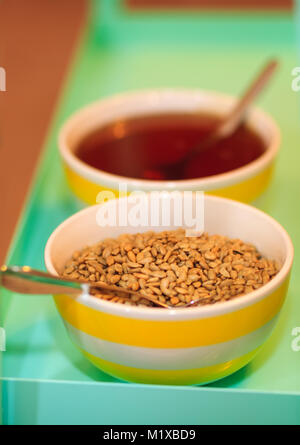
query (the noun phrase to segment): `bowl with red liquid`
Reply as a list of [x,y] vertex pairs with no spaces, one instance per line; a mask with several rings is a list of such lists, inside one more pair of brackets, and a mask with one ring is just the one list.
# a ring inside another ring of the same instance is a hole
[[245,202],[251,202],[265,190],[271,178],[280,143],[280,132],[278,126],[270,116],[256,107],[250,109],[244,121],[234,133],[226,138],[219,140],[187,161],[188,154],[210,134],[218,123],[230,112],[237,99],[220,93],[202,90],[180,89],[156,89],[124,93],[103,99],[86,106],[73,114],[64,124],[59,135],[59,147],[69,185],[76,196],[86,203],[96,204],[99,192],[108,191],[110,197],[117,197],[133,191],[200,191]]

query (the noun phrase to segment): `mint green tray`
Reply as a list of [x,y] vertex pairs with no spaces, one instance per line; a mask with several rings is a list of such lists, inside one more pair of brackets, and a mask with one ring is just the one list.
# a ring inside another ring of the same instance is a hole
[[271,87],[262,98],[261,105],[275,117],[282,129],[283,142],[275,177],[270,188],[255,204],[276,218],[290,233],[296,249],[295,264],[288,297],[276,329],[261,351],[249,365],[227,378],[205,387],[168,387],[123,383],[99,371],[83,358],[68,338],[51,297],[14,295],[2,291],[0,325],[5,327],[7,339],[6,351],[0,357],[2,405],[2,424],[220,424],[265,423],[300,424],[300,352],[292,350],[293,329],[300,325],[300,277],[298,273],[300,236],[298,228],[300,183],[299,176],[300,152],[298,143],[300,136],[299,95],[291,89],[291,70],[297,63],[297,45],[292,17],[281,14],[261,15],[166,14],[125,13],[113,0],[101,1],[101,11],[96,1],[93,10],[93,19],[78,52],[56,114],[28,200],[11,247],[8,262],[12,264],[26,264],[43,269],[43,250],[47,239],[55,227],[79,208],[67,187],[57,152],[57,134],[59,126],[74,110],[95,99],[126,90],[149,87],[168,86],[198,87],[238,94],[268,56],[279,55],[281,62],[281,69]]

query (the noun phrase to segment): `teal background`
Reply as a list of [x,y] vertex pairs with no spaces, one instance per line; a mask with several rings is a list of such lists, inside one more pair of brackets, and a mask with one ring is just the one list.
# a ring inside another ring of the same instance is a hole
[[37,268],[44,268],[43,251],[47,239],[55,227],[79,208],[66,185],[57,150],[57,132],[63,121],[74,111],[93,100],[123,91],[152,87],[184,87],[210,89],[238,95],[267,58],[275,56],[280,59],[280,70],[258,103],[276,119],[282,130],[282,147],[273,181],[266,193],[254,204],[277,219],[291,235],[296,251],[293,273],[288,297],[274,332],[254,360],[247,366],[231,376],[205,387],[173,387],[138,385],[120,382],[96,369],[85,360],[69,340],[51,297],[16,295],[1,290],[1,326],[5,326],[7,338],[7,350],[1,354],[2,410],[2,424],[58,424],[65,423],[102,424],[139,423],[146,424],[289,423],[300,424],[300,353],[292,350],[292,329],[300,325],[300,296],[299,256],[300,236],[298,225],[300,214],[298,197],[300,193],[299,169],[300,157],[299,94],[291,90],[292,69],[299,65],[297,23],[292,15],[280,13],[180,13],[129,13],[122,10],[118,1],[107,0],[102,2],[94,1],[90,14],[91,20],[76,54],[51,126],[35,178],[7,259],[10,264],[27,264]]

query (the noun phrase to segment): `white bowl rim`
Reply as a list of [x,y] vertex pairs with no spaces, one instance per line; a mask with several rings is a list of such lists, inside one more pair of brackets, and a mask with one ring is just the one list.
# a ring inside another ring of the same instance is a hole
[[[202,178],[198,178],[179,180],[172,180],[168,181],[140,179],[117,175],[95,168],[82,161],[75,155],[66,142],[66,138],[71,128],[80,116],[90,112],[94,109],[112,104],[118,105],[118,103],[139,97],[145,97],[155,94],[180,95],[184,94],[192,96],[196,94],[208,97],[215,101],[219,101],[227,103],[232,103],[237,100],[237,97],[215,91],[197,89],[177,88],[158,88],[154,89],[143,89],[119,93],[93,102],[81,108],[75,112],[65,121],[60,130],[58,138],[59,151],[65,162],[75,171],[86,179],[99,185],[117,183],[127,183],[131,188],[152,189],[171,189],[175,187],[200,187],[204,190],[207,190],[229,186],[253,176],[261,171],[269,165],[275,157],[279,149],[281,137],[279,128],[271,116],[257,107],[252,107],[249,111],[249,115],[257,121],[262,120],[271,128],[272,134],[272,142],[266,148],[263,154],[253,161],[239,168],[224,173]],[[261,134],[259,130],[255,130],[257,134]]]
[[[98,299],[86,294],[77,297],[77,301],[94,309],[115,315],[129,318],[140,319],[145,319],[155,321],[174,321],[214,317],[239,310],[258,302],[276,290],[286,279],[291,269],[294,255],[294,248],[290,237],[284,228],[274,218],[262,211],[252,206],[231,199],[209,195],[205,195],[205,200],[213,200],[217,202],[226,201],[236,206],[262,216],[279,231],[283,238],[286,249],[286,257],[278,274],[267,283],[260,288],[249,293],[225,302],[218,302],[211,305],[206,305],[188,308],[177,308],[165,310],[161,308],[149,308],[137,306],[130,306]],[[47,270],[54,275],[59,275],[51,262],[51,251],[52,245],[58,233],[65,229],[69,224],[82,217],[84,214],[95,211],[101,204],[88,207],[76,213],[61,223],[51,234],[46,244],[44,257]]]

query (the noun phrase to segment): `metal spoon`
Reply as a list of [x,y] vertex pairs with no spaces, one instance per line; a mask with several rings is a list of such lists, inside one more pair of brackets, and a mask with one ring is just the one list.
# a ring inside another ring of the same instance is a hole
[[161,166],[166,175],[166,179],[176,177],[180,177],[186,166],[196,155],[209,149],[216,142],[231,135],[236,131],[243,120],[246,112],[250,106],[269,81],[274,73],[278,65],[277,60],[270,60],[255,78],[254,80],[229,113],[200,143],[195,146],[181,159],[173,163],[172,162],[167,165]]
[[194,147],[188,155],[187,159],[190,159],[200,152],[210,147],[210,144],[216,141],[229,136],[235,132],[243,120],[246,112],[252,103],[260,93],[269,81],[274,73],[278,65],[277,60],[270,60],[265,66],[241,97],[226,118],[222,121],[217,126],[202,143]]
[[131,295],[134,295],[142,299],[148,300],[157,306],[165,308],[174,308],[155,299],[148,295],[144,295],[140,293],[124,288],[103,284],[97,284],[95,285],[90,282],[66,279],[33,269],[28,266],[7,266],[5,265],[0,268],[0,284],[4,287],[14,292],[25,294],[65,294],[79,296],[84,291],[90,293],[93,289],[107,295],[119,295],[129,300]]

